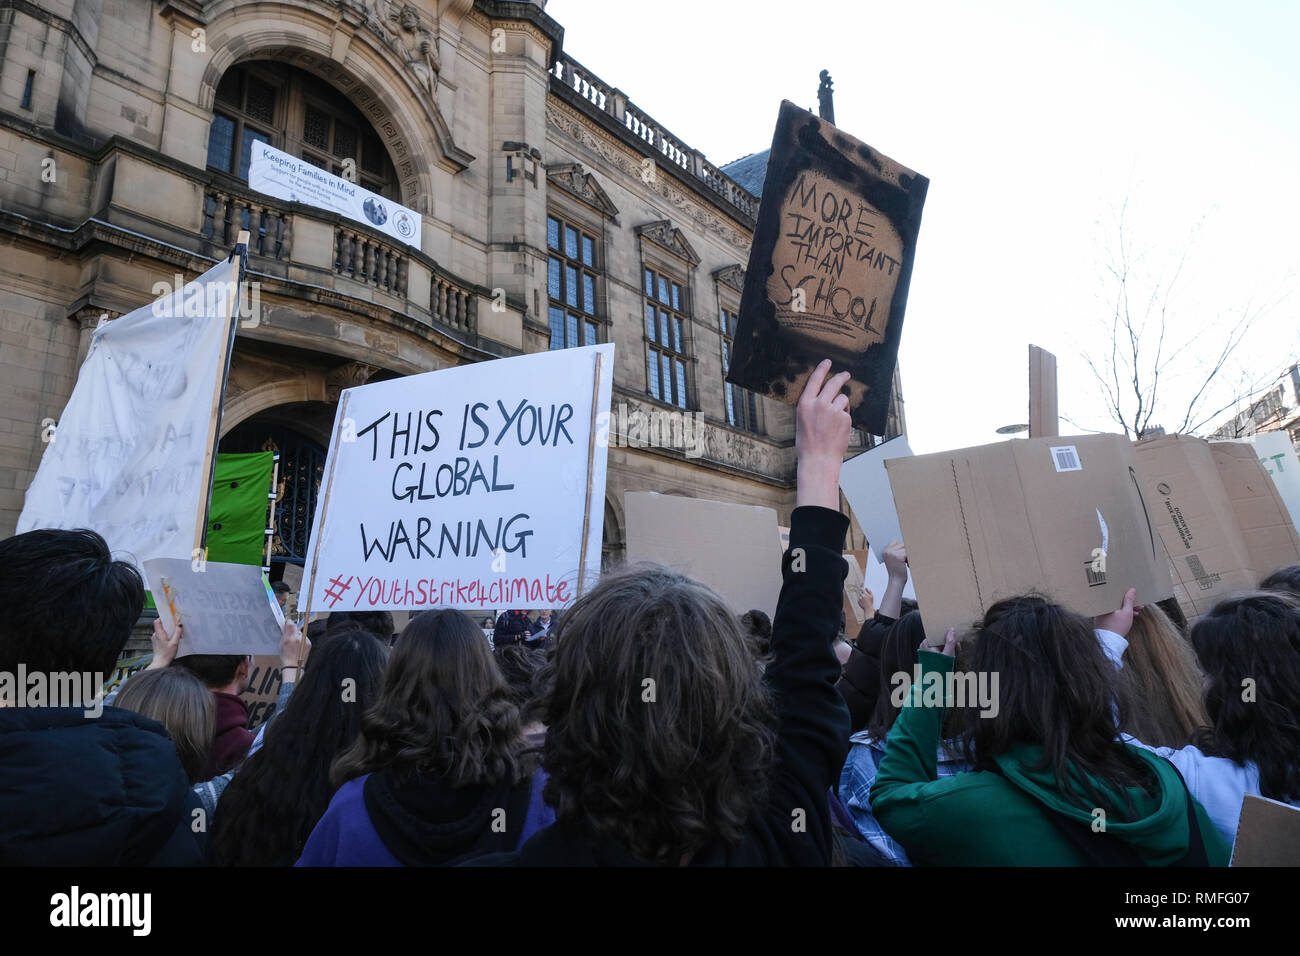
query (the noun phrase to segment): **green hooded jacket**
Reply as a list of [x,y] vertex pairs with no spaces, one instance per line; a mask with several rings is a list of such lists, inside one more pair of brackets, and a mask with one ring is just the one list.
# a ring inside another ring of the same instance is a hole
[[[1053,811],[1085,825],[1101,839],[1119,839],[1129,844],[1148,865],[1163,866],[1179,862],[1189,848],[1187,801],[1191,800],[1209,863],[1213,866],[1227,866],[1230,851],[1199,804],[1191,797],[1172,763],[1134,746],[1127,749],[1155,772],[1159,788],[1153,796],[1131,789],[1135,811],[1132,815],[1106,814],[1069,803],[1058,790],[1051,769],[1030,770],[1042,757],[1039,746],[1022,746],[995,758],[1002,773],[971,772],[936,780],[936,755],[946,708],[939,706],[917,706],[908,704],[902,710],[890,734],[887,749],[870,792],[872,811],[886,831],[904,847],[912,861],[919,865],[1079,866],[1089,862],[1044,813]],[[927,673],[945,681],[953,666],[952,658],[924,650],[920,654],[922,683],[928,685]],[[922,687],[912,687],[912,693],[919,696]]]

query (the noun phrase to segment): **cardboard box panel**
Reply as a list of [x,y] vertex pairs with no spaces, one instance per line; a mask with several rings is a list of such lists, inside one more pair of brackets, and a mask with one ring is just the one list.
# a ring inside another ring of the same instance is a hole
[[1252,795],[1245,795],[1231,862],[1233,867],[1256,866],[1300,866],[1300,809],[1277,801]]
[[1086,616],[1105,613],[1121,605],[1126,588],[1136,586],[1143,601],[1156,601],[1173,595],[1164,556],[1146,505],[1131,443],[1121,436],[1100,435],[1020,440],[888,461],[888,469],[929,644],[940,643],[949,625],[968,630],[997,600],[1038,591]]

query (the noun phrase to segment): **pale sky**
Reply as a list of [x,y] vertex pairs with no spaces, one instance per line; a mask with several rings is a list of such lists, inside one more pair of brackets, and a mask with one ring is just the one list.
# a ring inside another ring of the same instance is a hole
[[[1188,257],[1169,312],[1175,344],[1252,303],[1269,305],[1207,412],[1230,401],[1240,376],[1278,375],[1300,352],[1300,3],[1143,0],[1070,3],[907,1],[900,4],[695,0],[550,0],[545,9],[565,27],[564,50],[717,165],[769,146],[780,100],[815,109],[819,70],[832,72],[837,126],[930,178],[899,358],[911,445],[921,453],[996,441],[996,427],[1027,421],[1027,347],[1031,342],[1057,354],[1061,412],[1088,429],[1109,430],[1103,399],[1080,353],[1102,353],[1107,337],[1097,324],[1109,315],[1102,282],[1104,260],[1116,246],[1115,216],[1127,197],[1130,235],[1147,274],[1163,274],[1186,249]],[[1169,402],[1152,422],[1172,428],[1198,384],[1197,364],[1217,341],[1213,327],[1160,385]],[[1062,435],[1079,431],[1062,421]]]

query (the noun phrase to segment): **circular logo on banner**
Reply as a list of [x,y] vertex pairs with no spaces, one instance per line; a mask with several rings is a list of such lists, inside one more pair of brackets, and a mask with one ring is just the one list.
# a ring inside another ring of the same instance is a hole
[[382,203],[373,198],[366,200],[363,206],[363,210],[367,218],[377,226],[381,226],[387,221],[388,215]]
[[415,228],[412,218],[404,211],[398,213],[394,220],[394,227],[397,233],[404,238],[409,238],[414,234]]

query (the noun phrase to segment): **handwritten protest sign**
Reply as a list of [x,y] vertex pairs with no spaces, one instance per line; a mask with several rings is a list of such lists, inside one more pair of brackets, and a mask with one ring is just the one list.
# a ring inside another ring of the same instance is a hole
[[596,441],[596,417],[609,409],[613,366],[613,344],[527,355],[405,377],[346,390],[341,397],[308,550],[301,603],[313,611],[450,608],[480,611],[512,607],[564,607],[599,574],[607,449]]
[[851,370],[850,411],[855,424],[876,435],[885,433],[888,407],[921,216],[929,181],[788,101],[781,104],[748,265],[728,381],[795,404],[811,371],[822,359],[832,359],[834,372]]
[[71,396],[28,490],[17,533],[39,528],[89,528],[101,533],[115,554],[139,566],[150,557],[192,557],[207,499],[217,422],[217,406],[234,331],[239,259],[236,255],[169,295],[97,328]]
[[282,630],[272,605],[278,607],[259,566],[208,562],[201,564],[179,559],[157,558],[145,562],[144,572],[156,601],[160,618],[169,632],[174,630],[178,619],[185,626],[177,656],[197,654],[278,654]]

